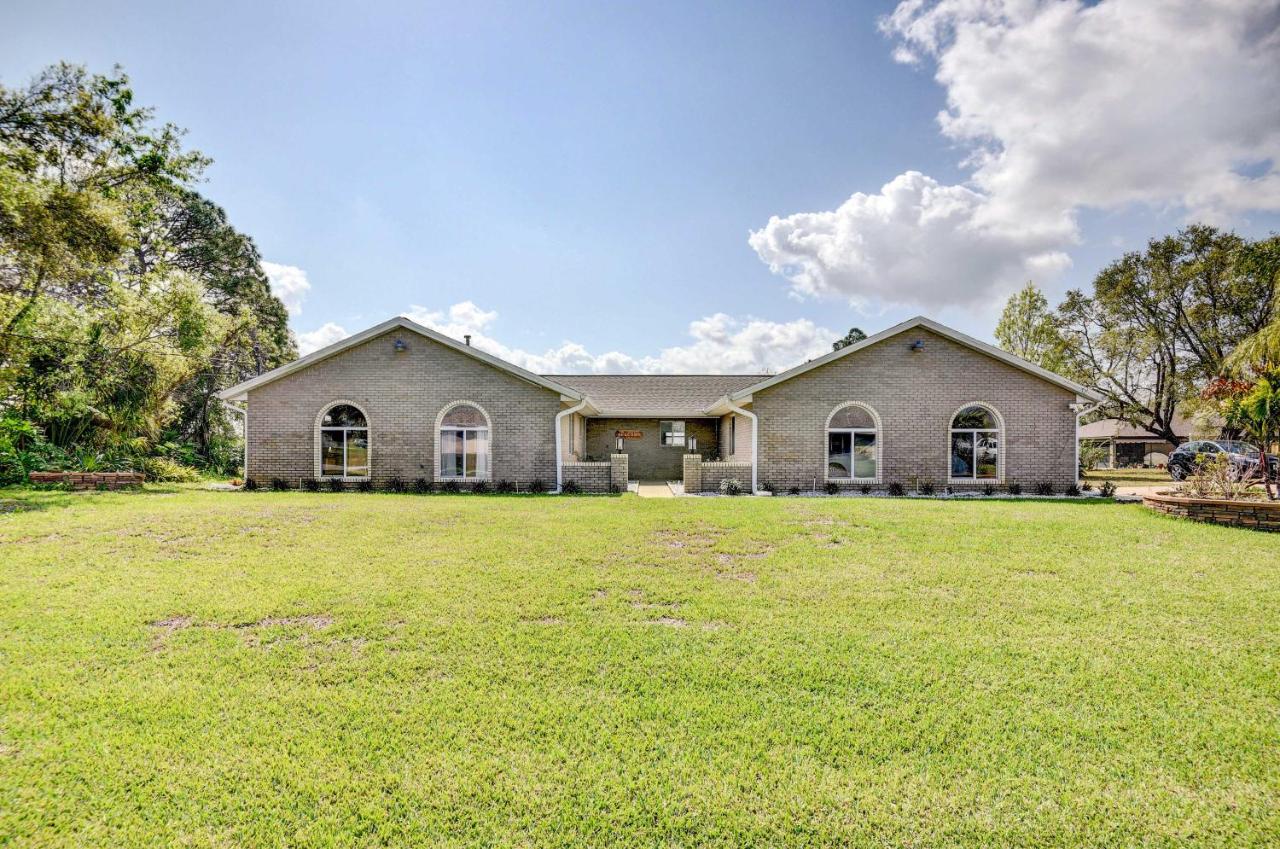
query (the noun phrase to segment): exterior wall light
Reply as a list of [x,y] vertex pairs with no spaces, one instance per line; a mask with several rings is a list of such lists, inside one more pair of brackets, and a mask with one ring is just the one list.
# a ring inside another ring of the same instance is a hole
[[915,340],[910,347],[911,352],[921,352],[924,348],[924,344],[923,340]]
[[395,352],[404,352],[407,348],[407,343],[402,339],[397,338],[394,342],[393,345]]

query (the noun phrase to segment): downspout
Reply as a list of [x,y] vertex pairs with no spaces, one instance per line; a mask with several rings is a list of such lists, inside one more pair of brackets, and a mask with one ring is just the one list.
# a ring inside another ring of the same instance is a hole
[[585,396],[577,405],[566,409],[556,414],[555,419],[556,484],[555,492],[560,494],[563,484],[562,421],[565,416],[579,412],[588,405],[588,400]]
[[248,479],[248,441],[247,418],[247,406],[243,408],[237,406],[230,401],[224,399],[220,399],[225,408],[229,411],[240,415],[243,420],[242,424],[243,448],[243,479]]
[[757,493],[758,445],[758,422],[755,414],[737,405],[726,396],[726,404],[732,412],[743,415],[751,421],[751,447],[752,451],[751,486],[751,491],[753,495]]
[[1079,436],[1080,422],[1081,417],[1096,410],[1101,406],[1102,402],[1097,402],[1090,405],[1077,402],[1070,405],[1071,409],[1076,412],[1075,421],[1075,468],[1077,477],[1081,476],[1080,461],[1080,440]]

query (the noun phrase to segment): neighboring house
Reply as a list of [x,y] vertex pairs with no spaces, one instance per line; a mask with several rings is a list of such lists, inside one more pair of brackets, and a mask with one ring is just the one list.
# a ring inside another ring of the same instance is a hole
[[[1104,446],[1107,450],[1108,458],[1105,464],[1096,467],[1113,469],[1138,467],[1157,468],[1167,465],[1169,454],[1176,448],[1175,444],[1140,427],[1119,419],[1107,418],[1081,425],[1078,436],[1082,443],[1086,441]],[[1175,414],[1171,425],[1180,445],[1196,434],[1197,428],[1191,420],[1179,414]]]
[[633,479],[684,480],[688,490],[714,489],[725,476],[777,490],[870,487],[928,482],[957,489],[1048,482],[1060,489],[1076,481],[1077,413],[1098,399],[1082,386],[921,316],[777,375],[537,375],[400,316],[220,393],[245,415],[246,475],[259,481],[337,478],[383,485],[392,478],[430,481],[544,483],[551,488],[571,479],[589,491],[606,491]]

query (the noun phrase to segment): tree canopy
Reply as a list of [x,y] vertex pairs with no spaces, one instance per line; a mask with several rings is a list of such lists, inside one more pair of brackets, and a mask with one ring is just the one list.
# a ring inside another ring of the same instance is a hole
[[253,241],[233,228],[222,210],[193,188],[210,161],[200,152],[183,148],[180,129],[155,122],[151,110],[136,106],[127,76],[118,70],[104,76],[64,63],[46,70],[23,88],[0,87],[0,422],[0,477],[13,477],[41,464],[88,462],[123,467],[166,452],[190,464],[225,467],[234,462],[233,436],[225,410],[214,400],[215,391],[292,359],[296,353],[284,306],[271,292]]

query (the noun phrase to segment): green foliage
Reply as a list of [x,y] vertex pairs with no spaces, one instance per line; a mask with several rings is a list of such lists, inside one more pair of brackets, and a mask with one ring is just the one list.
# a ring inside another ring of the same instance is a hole
[[[192,189],[208,161],[200,152],[183,149],[178,128],[155,124],[151,110],[135,106],[128,78],[121,73],[96,75],[65,63],[48,69],[23,88],[0,87],[0,400],[5,411],[38,427],[47,443],[111,463],[153,455],[168,456],[186,465],[231,472],[239,461],[235,432],[214,392],[294,357],[284,306],[272,295],[253,242],[230,226],[223,211]],[[160,443],[186,444],[191,453],[177,458]]]
[[1022,358],[1055,372],[1062,368],[1065,354],[1063,341],[1058,331],[1054,314],[1043,294],[1035,284],[1029,281],[1021,290],[1010,297],[1005,306],[995,331],[995,337],[1000,347]]
[[196,469],[187,466],[165,457],[147,457],[140,461],[141,469],[149,481],[166,482],[196,482],[200,480],[200,472]]
[[1099,488],[1099,494],[1105,498],[1111,498],[1115,495],[1116,489],[1116,484],[1108,480],[1102,483]]
[[[726,478],[721,480],[719,489],[721,494],[731,496],[736,496],[741,494],[744,490],[742,483],[737,478]],[[828,494],[835,494],[839,491],[837,486],[835,492],[831,492],[830,487],[835,485],[829,485],[828,490]]]

